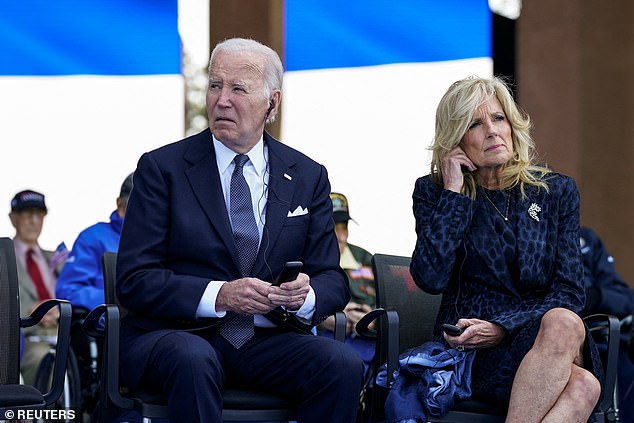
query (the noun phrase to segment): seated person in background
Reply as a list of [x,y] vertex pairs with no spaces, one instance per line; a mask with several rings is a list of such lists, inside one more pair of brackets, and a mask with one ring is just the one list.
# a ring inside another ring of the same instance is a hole
[[[16,194],[11,201],[10,221],[17,231],[13,240],[15,251],[19,285],[20,307],[21,316],[29,315],[43,301],[53,298],[58,271],[63,265],[63,259],[59,263],[56,258],[56,252],[43,250],[38,243],[47,211],[44,194],[26,189]],[[24,351],[21,364],[21,371],[26,384],[33,384],[39,363],[47,352],[51,349],[51,342],[57,334],[59,312],[57,307],[53,307],[44,317],[40,323],[32,327],[23,329],[24,337]]]
[[[254,40],[235,38],[218,43],[211,53],[206,97],[209,129],[142,155],[134,175],[134,186],[121,235],[117,265],[117,297],[128,313],[121,321],[120,363],[122,384],[132,389],[157,390],[166,395],[170,422],[216,423],[222,421],[222,387],[247,388],[272,393],[289,400],[297,406],[298,423],[354,423],[363,381],[363,363],[359,356],[343,343],[311,334],[311,328],[345,307],[350,298],[346,275],[339,266],[339,254],[332,221],[330,186],[326,169],[305,155],[274,139],[265,130],[266,123],[272,121],[280,108],[283,69],[278,53]],[[303,267],[296,279],[277,286],[270,284],[288,261],[303,261]]]
[[[366,371],[374,356],[376,341],[356,336],[355,325],[363,316],[376,307],[376,297],[372,264],[372,254],[360,247],[348,243],[348,222],[354,219],[350,218],[348,200],[343,194],[332,192],[330,196],[333,206],[333,217],[340,254],[340,265],[346,272],[351,293],[351,299],[344,309],[347,321],[346,334],[346,343],[354,348],[361,356],[364,362]],[[335,324],[334,317],[330,316],[318,327],[321,335],[332,338]]]
[[[584,278],[586,293],[586,304],[583,312],[584,316],[601,313],[606,314],[611,314],[621,319],[631,316],[634,309],[634,296],[630,287],[620,276],[615,269],[613,257],[609,254],[600,238],[594,231],[586,227],[581,227],[580,234],[580,243],[584,269]],[[620,421],[626,423],[634,423],[634,363],[630,360],[628,351],[631,323],[621,327],[621,341],[619,347],[618,374],[618,381]],[[607,346],[599,344],[599,349],[604,351]]]
[[86,335],[81,326],[81,322],[87,313],[98,305],[105,303],[104,288],[104,282],[101,259],[105,252],[117,252],[120,236],[128,201],[133,186],[132,173],[126,177],[121,186],[119,195],[116,199],[116,210],[111,213],[109,222],[99,222],[83,230],[76,239],[67,261],[57,281],[56,292],[57,297],[68,300],[72,304],[74,318],[71,330],[71,347],[77,359],[83,393],[81,410],[91,414],[97,399],[98,371],[94,364],[99,359],[98,354],[99,348],[95,348],[96,340]]
[[[534,143],[529,132],[530,120],[518,107],[505,83],[498,78],[470,77],[453,83],[440,101],[436,114],[431,173],[416,180],[413,201],[417,238],[410,270],[418,286],[432,294],[443,293],[435,330],[435,341],[445,340],[453,349],[477,349],[473,363],[471,386],[474,398],[509,404],[506,422],[586,422],[600,397],[601,385],[595,374],[602,375],[601,361],[597,349],[580,316],[584,305],[583,271],[579,246],[579,194],[574,180],[535,164]],[[443,323],[455,324],[465,330],[459,336],[450,336],[440,330]]]
[[105,302],[104,297],[104,284],[101,261],[104,252],[117,252],[121,230],[130,193],[132,189],[132,173],[125,178],[116,201],[117,209],[110,214],[110,222],[99,222],[82,231],[77,238],[65,265],[57,281],[56,294],[58,298],[68,300],[74,307],[81,307],[88,311]]

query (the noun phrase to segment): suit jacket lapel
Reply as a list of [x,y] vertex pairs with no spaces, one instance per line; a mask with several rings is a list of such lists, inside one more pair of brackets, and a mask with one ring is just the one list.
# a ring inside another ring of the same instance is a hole
[[185,154],[184,159],[193,165],[185,172],[193,192],[212,227],[218,232],[219,236],[230,252],[238,269],[238,259],[237,249],[233,240],[233,235],[229,220],[219,174],[210,130],[208,129],[197,135],[189,149]]
[[[260,250],[252,273],[257,275],[265,263],[265,254],[270,252],[272,247],[280,235],[283,225],[288,213],[296,186],[296,182],[299,176],[294,169],[294,163],[289,161],[288,157],[284,156],[280,149],[279,141],[275,140],[268,133],[264,133],[264,139],[268,147],[269,161],[269,182],[265,229],[263,232],[263,237]],[[262,246],[268,246],[269,248],[262,248]]]

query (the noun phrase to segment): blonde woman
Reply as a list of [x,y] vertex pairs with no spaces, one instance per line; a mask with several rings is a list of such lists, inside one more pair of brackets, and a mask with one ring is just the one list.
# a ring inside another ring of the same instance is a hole
[[[509,403],[507,422],[586,422],[599,398],[601,386],[592,369],[601,367],[596,350],[579,315],[585,300],[579,240],[579,194],[574,180],[536,164],[534,143],[530,135],[530,119],[518,107],[502,79],[470,77],[453,83],[441,100],[437,110],[431,174],[418,179],[413,196],[417,241],[412,259],[411,272],[418,286],[427,292],[444,294],[436,326],[436,337],[455,348],[477,350],[473,366],[472,388],[474,397]],[[442,323],[455,324],[464,330],[461,335],[451,336],[439,329]]]

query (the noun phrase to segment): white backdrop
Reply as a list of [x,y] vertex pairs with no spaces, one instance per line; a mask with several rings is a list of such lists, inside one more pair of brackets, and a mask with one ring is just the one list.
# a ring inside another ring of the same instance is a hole
[[[53,249],[63,240],[70,249],[80,230],[100,220],[105,220],[114,208],[120,185],[125,176],[135,168],[138,157],[144,152],[182,137],[184,133],[184,84],[180,74],[148,77],[85,76],[77,77],[0,78],[0,136],[3,162],[0,168],[0,212],[9,213],[11,197],[21,189],[34,189],[45,194],[49,210],[41,239],[42,247]],[[282,102],[282,140],[327,166],[333,191],[343,192],[349,199],[352,216],[360,225],[350,224],[350,241],[374,252],[409,255],[413,249],[415,238],[411,196],[415,179],[429,172],[428,146],[432,140],[435,109],[438,101],[451,82],[472,74],[492,75],[492,59],[481,58],[462,60],[286,72]],[[209,5],[197,0],[179,0],[179,29],[184,48],[197,66],[204,66],[208,58]],[[13,236],[14,232],[8,218],[0,218],[0,236]]]
[[[106,221],[116,206],[115,201],[124,178],[135,169],[137,160],[143,152],[182,138],[184,134],[184,82],[181,74],[132,76],[95,76],[85,75],[0,77],[0,136],[2,164],[0,168],[0,219],[0,236],[13,236],[15,232],[8,218],[11,198],[21,189],[33,189],[45,194],[49,213],[45,221],[40,243],[44,248],[53,249],[63,240],[69,249],[80,231],[99,221]],[[209,5],[198,0],[178,0],[178,27],[183,47],[197,66],[205,66],[209,53]],[[112,12],[121,6],[134,6],[131,2],[120,1],[107,3],[105,11]],[[171,0],[160,0],[162,9],[170,11]],[[142,22],[135,22],[136,30],[141,31]],[[12,60],[1,53],[0,60]],[[61,25],[52,21],[53,30]],[[51,52],[39,52],[33,54],[51,54]],[[113,36],[104,32],[103,37]],[[117,55],[117,51],[106,53]],[[158,24],[153,16],[152,23]]]
[[287,72],[285,78],[282,105],[283,117],[282,140],[326,166],[333,191],[342,193],[348,197],[351,215],[359,225],[349,223],[349,241],[375,253],[411,255],[416,240],[412,210],[412,194],[416,178],[429,173],[430,161],[429,146],[433,138],[435,111],[438,101],[452,82],[470,75],[490,76],[492,72],[492,60],[487,58],[440,62],[388,65],[359,68]]
[[4,152],[0,175],[0,210],[4,211],[4,218],[0,218],[0,236],[14,236],[15,232],[7,216],[10,210],[10,200],[19,190],[32,189],[44,194],[49,211],[40,240],[41,247],[53,249],[63,240],[70,249],[80,230],[98,221],[107,221],[109,214],[117,207],[115,201],[124,178],[135,169],[137,160],[142,153],[163,144],[179,139],[183,134],[183,84],[181,75],[125,77],[82,76],[64,77],[0,77],[0,134]]

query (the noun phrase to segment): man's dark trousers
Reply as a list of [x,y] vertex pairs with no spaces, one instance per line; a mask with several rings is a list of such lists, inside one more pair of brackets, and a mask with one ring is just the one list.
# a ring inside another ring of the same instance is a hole
[[[322,337],[300,334],[273,329],[256,329],[256,335],[237,351],[214,330],[194,332],[174,332],[162,338],[155,348],[155,352],[144,375],[142,384],[146,387],[159,387],[162,379],[166,382],[162,388],[168,395],[170,421],[207,422],[222,422],[222,383],[217,382],[225,379],[225,387],[254,389],[277,394],[298,403],[298,423],[321,423],[354,422],[362,380],[363,364],[357,353],[343,343]],[[198,408],[191,408],[191,399],[198,392],[209,392],[213,395],[206,401],[199,401]],[[322,371],[330,366],[330,372]]]

